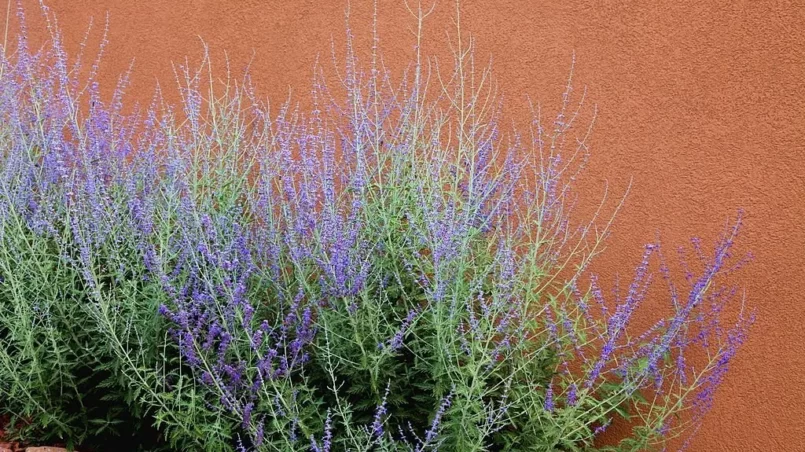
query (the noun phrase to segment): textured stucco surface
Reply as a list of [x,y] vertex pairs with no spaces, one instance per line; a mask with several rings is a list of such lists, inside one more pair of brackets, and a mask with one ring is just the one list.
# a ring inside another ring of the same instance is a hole
[[[604,178],[616,194],[633,176],[633,187],[606,254],[595,267],[610,282],[615,268],[627,275],[640,258],[640,245],[653,239],[660,230],[665,245],[680,245],[693,235],[713,239],[738,207],[746,209],[746,226],[738,247],[755,255],[755,261],[743,273],[749,302],[758,308],[758,320],[719,394],[714,408],[691,447],[692,451],[805,451],[805,153],[805,4],[801,1],[752,0],[748,1],[679,0],[642,2],[594,0],[466,0],[462,8],[462,27],[477,37],[477,55],[484,62],[491,53],[499,87],[506,96],[506,114],[515,117],[527,114],[526,93],[548,108],[558,104],[573,50],[576,55],[575,81],[588,87],[589,99],[600,108],[594,132],[592,166],[581,186],[594,196],[600,194]],[[224,50],[236,70],[253,58],[253,74],[260,93],[280,103],[290,92],[303,93],[307,88],[316,55],[329,62],[330,40],[343,41],[345,1],[279,0],[50,0],[71,49],[76,48],[92,15],[100,26],[107,11],[110,15],[110,43],[103,68],[104,80],[111,83],[136,58],[131,96],[147,103],[157,80],[169,88],[174,79],[171,63],[199,59],[202,38],[209,44],[214,59],[222,64]],[[408,61],[413,43],[406,28],[413,24],[400,0],[379,2],[381,36],[387,62]],[[441,0],[426,25],[426,50],[445,56],[445,45],[438,42],[452,26],[453,1]],[[359,45],[368,46],[372,7],[370,0],[352,0],[352,23]],[[30,16],[39,15],[33,1],[25,1]]]

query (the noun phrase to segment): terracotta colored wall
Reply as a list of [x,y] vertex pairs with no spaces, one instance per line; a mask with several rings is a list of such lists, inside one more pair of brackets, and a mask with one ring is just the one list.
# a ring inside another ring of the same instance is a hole
[[[680,245],[695,234],[709,240],[722,230],[725,219],[742,206],[748,214],[739,250],[752,251],[757,258],[744,274],[750,303],[758,307],[758,319],[691,451],[805,451],[805,127],[805,5],[801,1],[753,0],[734,1],[688,0],[633,2],[621,0],[465,0],[461,25],[476,36],[480,60],[492,53],[498,84],[507,97],[507,114],[516,117],[526,113],[525,93],[549,107],[558,104],[573,49],[577,58],[575,81],[588,86],[590,99],[600,107],[593,140],[592,167],[582,186],[593,195],[599,194],[605,177],[617,193],[634,176],[632,193],[617,223],[607,254],[596,266],[611,281],[613,268],[628,273],[639,259],[640,245],[653,239],[659,230],[666,245]],[[219,64],[225,49],[237,70],[254,54],[254,77],[261,93],[279,102],[285,99],[290,86],[298,94],[308,89],[312,65],[318,53],[328,61],[331,36],[343,37],[345,0],[279,0],[49,0],[63,27],[68,45],[75,49],[92,15],[100,25],[107,10],[111,18],[109,51],[103,67],[105,80],[111,81],[135,58],[133,97],[149,100],[156,79],[171,87],[173,62],[200,56],[199,36],[209,44]],[[380,35],[389,61],[407,61],[413,44],[405,29],[412,24],[401,0],[380,0]],[[372,8],[369,0],[352,0],[353,25],[360,44],[367,45]],[[441,38],[452,25],[453,1],[442,0],[425,28],[431,37]],[[442,52],[446,48],[431,39],[424,50]],[[30,15],[39,15],[33,0],[23,0]]]

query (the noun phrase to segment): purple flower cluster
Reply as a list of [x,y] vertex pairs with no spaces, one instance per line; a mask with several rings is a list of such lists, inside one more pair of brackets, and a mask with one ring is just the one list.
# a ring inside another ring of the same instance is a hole
[[[419,314],[419,311],[416,309],[411,309],[405,318],[402,322],[399,329],[394,335],[388,342],[387,347],[393,351],[397,351],[401,348],[403,344],[404,338],[409,329],[409,328]],[[382,342],[379,346],[383,347]]]

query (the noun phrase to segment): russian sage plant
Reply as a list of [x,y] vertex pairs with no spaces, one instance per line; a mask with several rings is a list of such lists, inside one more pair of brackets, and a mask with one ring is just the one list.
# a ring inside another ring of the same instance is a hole
[[[607,211],[606,202],[585,221],[578,221],[573,184],[588,161],[589,127],[576,124],[590,112],[569,81],[555,116],[547,121],[536,108],[527,138],[501,132],[500,102],[495,98],[490,69],[476,70],[472,48],[459,35],[452,73],[429,72],[420,51],[397,86],[374,45],[369,63],[362,67],[348,33],[346,59],[334,86],[317,70],[308,111],[285,104],[273,114],[247,78],[215,82],[209,58],[196,70],[183,65],[176,71],[182,102],[175,109],[157,92],[149,108],[128,108],[124,102],[127,74],[107,101],[100,94],[97,58],[84,79],[82,54],[69,60],[53,17],[44,5],[51,43],[37,52],[29,49],[23,24],[15,49],[4,48],[0,73],[0,414],[10,415],[12,431],[25,440],[53,440],[108,449],[116,436],[142,449],[298,451],[653,450],[681,441],[697,428],[752,320],[728,304],[740,296],[728,277],[744,260],[732,256],[740,215],[711,250],[694,240],[691,264],[681,253],[685,278],[677,282],[657,242],[646,246],[627,289],[608,300],[588,264],[601,252],[619,202]],[[598,441],[612,422],[623,424],[620,440]],[[420,31],[426,12],[413,11]],[[664,291],[654,293],[653,268]]]

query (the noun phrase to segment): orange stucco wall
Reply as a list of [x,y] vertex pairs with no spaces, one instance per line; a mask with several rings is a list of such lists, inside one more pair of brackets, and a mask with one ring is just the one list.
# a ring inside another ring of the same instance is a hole
[[[640,244],[653,240],[659,230],[666,245],[681,245],[694,234],[713,239],[739,207],[746,209],[746,226],[738,249],[754,253],[755,260],[743,273],[749,302],[758,308],[758,318],[691,450],[696,451],[805,451],[805,4],[800,0],[659,0],[640,2],[609,0],[464,0],[461,27],[477,37],[477,56],[484,62],[491,54],[499,87],[506,98],[506,114],[514,118],[528,113],[525,94],[549,107],[558,104],[573,50],[576,54],[575,81],[588,86],[589,99],[599,106],[594,135],[592,166],[581,186],[597,197],[606,178],[615,192],[622,191],[633,176],[633,188],[606,252],[596,267],[611,282],[614,268],[627,274],[640,258]],[[92,16],[101,27],[106,13],[110,15],[109,43],[102,79],[111,83],[135,59],[132,97],[147,102],[157,81],[168,87],[173,82],[172,62],[197,59],[201,51],[200,37],[209,44],[214,60],[222,64],[224,50],[236,69],[253,57],[253,77],[261,93],[278,102],[285,100],[290,88],[303,99],[316,55],[329,62],[330,38],[343,41],[345,0],[48,0],[63,27],[68,47],[75,50]],[[413,42],[406,28],[413,25],[402,0],[379,0],[379,27],[387,61],[409,61]],[[446,45],[439,42],[452,27],[453,1],[441,0],[426,25],[426,51],[445,55]],[[352,0],[352,23],[359,45],[369,45],[372,1]],[[30,17],[40,16],[34,0],[22,1]],[[32,19],[32,33],[41,33]]]

